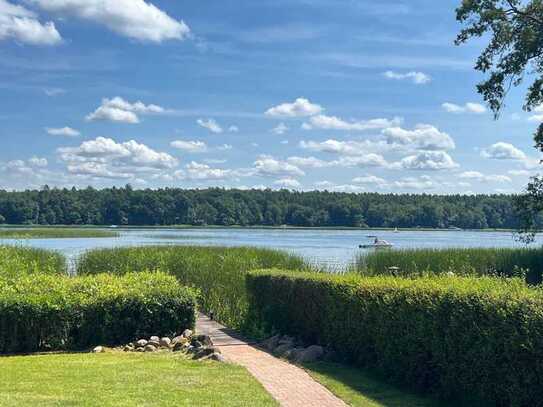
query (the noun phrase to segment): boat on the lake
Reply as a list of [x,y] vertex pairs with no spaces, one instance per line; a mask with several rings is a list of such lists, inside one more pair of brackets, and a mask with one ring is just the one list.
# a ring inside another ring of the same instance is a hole
[[375,240],[372,243],[359,245],[359,248],[365,248],[363,249],[372,248],[378,249],[383,248],[390,248],[394,245],[386,240],[380,239],[376,236],[367,236],[367,237]]

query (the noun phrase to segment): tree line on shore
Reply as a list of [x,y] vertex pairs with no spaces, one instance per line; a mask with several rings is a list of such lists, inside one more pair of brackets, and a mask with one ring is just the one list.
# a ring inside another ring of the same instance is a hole
[[205,189],[181,189],[177,188],[136,190],[128,185],[122,188],[95,189],[90,187],[83,189],[60,189],[45,187],[39,190],[9,192],[0,190],[0,223],[12,224],[69,225],[167,225],[276,226],[283,225],[321,227],[385,227],[462,228],[471,229],[494,228],[519,228],[519,221],[515,210],[514,197],[509,195],[472,195],[385,194],[371,193],[356,194],[322,191],[300,192],[284,190],[244,190],[215,188]]

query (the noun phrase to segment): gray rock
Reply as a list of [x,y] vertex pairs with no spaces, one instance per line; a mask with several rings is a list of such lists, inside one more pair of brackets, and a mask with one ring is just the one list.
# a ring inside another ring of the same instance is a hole
[[203,347],[203,344],[199,341],[195,339],[194,338],[191,342],[191,346],[197,349]]
[[190,338],[193,334],[192,330],[188,329],[185,329],[181,335],[182,336],[186,338]]
[[198,335],[196,338],[196,340],[203,344],[205,346],[211,346],[212,344],[211,338],[207,335]]
[[104,350],[103,346],[95,346],[97,347],[93,348],[92,352],[95,353],[101,353],[105,352],[105,348]]
[[149,341],[152,342],[159,342],[160,340],[161,339],[157,336],[151,336]]
[[293,344],[295,342],[295,338],[288,336],[284,335],[286,336],[281,337],[278,342],[278,345],[289,344],[289,343]]
[[219,362],[226,362],[226,360],[224,356],[222,354],[218,353],[212,353],[214,354],[210,355],[209,359]]
[[307,348],[303,351],[300,354],[296,360],[298,363],[314,362],[320,359],[324,354],[324,349],[320,346],[316,345],[312,345]]
[[170,338],[166,337],[162,337],[159,342],[161,347],[168,348],[172,342]]
[[126,345],[123,347],[123,351],[127,352],[131,352],[134,351],[134,347],[129,345]]
[[189,339],[182,336],[176,336],[178,337],[174,337],[170,345],[173,346],[178,345],[176,344],[181,344],[183,345],[189,343]]
[[203,359],[213,354],[214,353],[214,348],[209,348],[205,347],[197,350],[194,354],[193,359]]
[[138,348],[142,347],[141,348],[145,347],[148,343],[149,342],[145,339],[141,339],[136,342],[136,347]]
[[285,343],[276,347],[273,351],[272,354],[278,357],[282,357],[285,356],[286,352],[287,352],[293,348],[295,348],[294,347],[293,343]]
[[187,342],[176,342],[172,347],[172,351],[175,352],[183,351],[188,349],[189,345],[189,343]]
[[160,343],[158,339],[158,341],[150,340],[152,341],[149,341],[147,345],[151,345],[155,347],[155,348],[159,348],[160,347]]
[[145,352],[154,352],[158,349],[154,346],[155,345],[149,344],[145,346],[144,349]]
[[136,348],[135,351],[138,352],[145,352],[145,351],[144,347],[138,347],[140,348]]
[[275,335],[263,341],[262,344],[266,349],[271,351],[277,347],[280,337],[280,335]]
[[293,348],[286,351],[283,356],[289,360],[293,361],[297,360],[300,355],[305,349],[296,347],[297,348]]

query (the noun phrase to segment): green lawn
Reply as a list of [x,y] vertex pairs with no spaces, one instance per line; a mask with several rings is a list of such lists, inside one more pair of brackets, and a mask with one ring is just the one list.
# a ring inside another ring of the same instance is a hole
[[0,229],[0,239],[28,239],[61,238],[100,238],[115,237],[119,236],[119,233],[115,231],[101,229],[81,228],[8,228]]
[[200,362],[187,360],[185,356],[174,354],[145,354],[113,352],[112,353],[92,354],[87,353],[4,357],[0,358],[0,405],[7,406],[116,406],[276,406],[277,404],[245,369],[234,365],[215,362]]
[[376,378],[362,370],[340,364],[324,362],[319,362],[315,363],[307,364],[304,367],[310,375],[330,390],[330,391],[343,400],[349,405],[355,407],[451,407],[458,404],[449,404],[432,399],[415,395],[397,388],[375,379]]

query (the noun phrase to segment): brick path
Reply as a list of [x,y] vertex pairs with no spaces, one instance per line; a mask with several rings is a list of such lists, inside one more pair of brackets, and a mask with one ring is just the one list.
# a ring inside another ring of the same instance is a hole
[[201,334],[206,334],[210,336],[214,345],[219,348],[226,359],[234,363],[244,366],[282,406],[293,407],[345,407],[346,404],[317,382],[301,368],[274,357],[268,353],[245,341],[234,331],[223,326],[201,314],[196,322],[196,333]]

